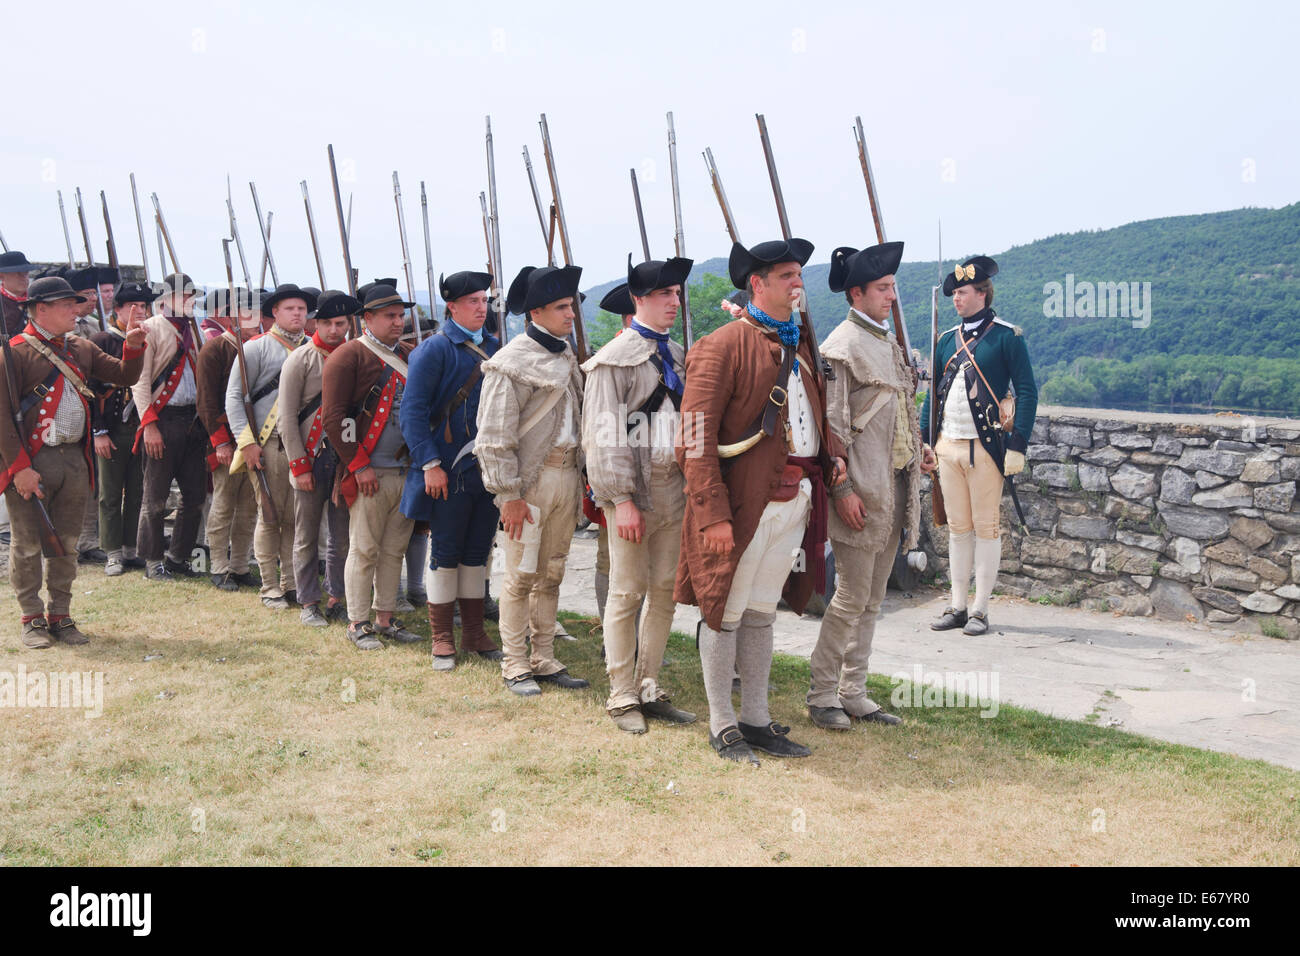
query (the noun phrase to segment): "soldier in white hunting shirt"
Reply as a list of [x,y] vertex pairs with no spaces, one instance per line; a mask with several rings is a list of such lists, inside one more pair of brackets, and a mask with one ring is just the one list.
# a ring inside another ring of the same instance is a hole
[[[495,494],[505,533],[506,584],[499,603],[503,677],[508,690],[523,697],[540,695],[539,681],[571,689],[590,686],[586,680],[572,676],[553,653],[558,593],[582,498],[580,433],[582,375],[567,338],[573,328],[580,267],[524,267],[511,285],[506,302],[510,312],[529,316],[528,328],[483,365],[476,447],[485,488]],[[531,630],[531,656],[525,642],[525,631]],[[531,594],[536,594],[529,622]]]
[[846,449],[848,479],[830,491],[835,506],[829,516],[828,533],[836,558],[837,584],[811,657],[811,682],[807,700],[811,722],[825,730],[848,730],[854,719],[897,725],[901,719],[884,711],[866,695],[865,683],[875,626],[900,541],[904,534],[909,548],[914,545],[918,532],[920,471],[933,465],[932,456],[922,463],[919,426],[909,362],[887,326],[896,294],[894,277],[903,253],[903,242],[892,242],[859,250],[842,246],[832,253],[829,280],[831,291],[844,293],[850,307],[847,316],[820,347],[836,375],[828,384],[827,414],[830,427]]
[[[681,545],[681,524],[685,506],[683,474],[675,459],[674,446],[684,378],[684,351],[669,335],[681,307],[682,289],[693,263],[691,259],[652,260],[633,266],[629,255],[628,290],[635,305],[635,319],[584,365],[583,441],[588,478],[597,506],[603,509],[609,537],[610,578],[603,622],[606,663],[611,688],[605,706],[616,726],[632,734],[645,733],[647,716],[671,723],[692,723],[696,715],[673,706],[657,681],[675,609],[673,589]],[[647,596],[645,618],[638,637],[637,616]]]
[[267,333],[250,341],[243,349],[249,396],[255,421],[250,423],[245,409],[243,383],[238,360],[232,368],[226,391],[226,414],[238,447],[229,469],[234,475],[246,467],[264,472],[271,493],[275,521],[266,505],[265,492],[259,490],[258,518],[253,544],[261,578],[260,595],[265,606],[278,610],[288,608],[297,598],[293,571],[294,515],[288,464],[280,435],[279,387],[281,370],[288,356],[303,344],[307,314],[316,307],[316,296],[292,284],[283,284],[262,301],[262,313],[273,315],[274,323]]

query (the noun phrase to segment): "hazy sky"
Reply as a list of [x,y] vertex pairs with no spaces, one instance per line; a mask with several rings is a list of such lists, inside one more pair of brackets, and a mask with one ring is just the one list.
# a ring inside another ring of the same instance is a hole
[[485,188],[484,115],[493,117],[505,279],[543,258],[543,245],[520,152],[526,143],[548,199],[537,119],[547,113],[576,260],[592,285],[620,274],[628,252],[639,247],[627,171],[638,168],[653,255],[670,255],[673,226],[664,112],[675,114],[687,251],[699,260],[730,248],[700,154],[711,145],[746,244],[780,235],[753,114],[766,114],[794,232],[816,243],[814,261],[825,262],[833,246],[874,242],[850,124],[861,113],[890,238],[907,240],[907,260],[935,258],[937,218],[943,219],[945,257],[1002,249],[1053,234],[1171,215],[1290,203],[1300,199],[1295,42],[1300,16],[1288,3],[1075,3],[778,4],[350,3],[9,4],[0,20],[7,113],[0,137],[0,228],[10,246],[42,260],[65,257],[55,189],[63,189],[77,258],[84,258],[71,192],[82,187],[97,258],[104,259],[99,190],[106,189],[121,257],[140,261],[127,173],[136,172],[156,274],[149,193],[158,192],[184,269],[201,281],[224,282],[225,176],[231,174],[243,242],[251,259],[262,252],[247,181],[256,180],[263,209],[275,211],[272,245],[281,280],[317,285],[298,182],[307,179],[330,286],[344,281],[326,154],[332,142],[354,206],[352,257],[364,279],[401,270],[391,173],[400,173],[417,287],[425,287],[418,183],[428,184],[435,271],[482,268],[485,257],[477,193]]

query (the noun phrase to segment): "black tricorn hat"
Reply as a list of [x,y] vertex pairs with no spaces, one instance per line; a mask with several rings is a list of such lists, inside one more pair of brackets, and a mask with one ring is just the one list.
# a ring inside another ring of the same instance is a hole
[[358,314],[361,310],[361,302],[347,293],[337,290],[327,290],[322,292],[317,302],[315,318],[319,321]]
[[120,270],[116,267],[106,266],[106,267],[96,267],[97,279],[98,285],[112,284],[117,285],[121,280]]
[[674,257],[667,260],[649,260],[633,266],[630,252],[628,258],[628,294],[634,296],[644,296],[655,290],[685,283],[693,265],[693,260],[685,257]]
[[992,258],[985,256],[975,256],[960,265],[956,266],[953,271],[945,276],[943,287],[944,295],[950,297],[954,294],[955,289],[962,286],[974,284],[991,278],[998,273],[998,265]]
[[507,310],[513,314],[523,314],[561,299],[577,296],[582,267],[569,265],[561,267],[524,267],[511,284],[507,297]]
[[360,297],[362,311],[367,312],[376,311],[393,306],[399,306],[403,309],[411,308],[415,303],[402,300],[394,285],[382,283],[374,283],[369,286],[364,295]]
[[729,258],[729,275],[735,287],[739,289],[745,289],[749,275],[763,266],[786,262],[796,262],[802,266],[808,261],[814,249],[812,242],[799,238],[792,238],[788,240],[771,240],[747,249],[739,243],[734,243]]
[[39,270],[40,266],[29,262],[23,252],[14,250],[8,252],[0,253],[0,273],[10,273],[31,272]]
[[115,304],[123,304],[138,302],[148,305],[159,297],[149,284],[134,282],[124,282],[118,289],[114,298]]
[[70,268],[65,271],[64,277],[71,287],[77,290],[95,289],[100,284],[98,279],[99,269],[93,266],[82,269],[74,269]]
[[287,283],[278,285],[273,293],[263,299],[261,308],[263,312],[269,314],[277,303],[290,299],[300,299],[306,304],[308,312],[314,311],[317,304],[317,296],[310,291],[291,283]]
[[37,303],[48,303],[70,298],[82,303],[89,301],[87,297],[81,296],[64,278],[53,276],[33,280],[29,287],[24,305],[29,308]]
[[904,243],[900,241],[881,244],[857,250],[852,247],[838,247],[832,252],[828,280],[830,290],[837,293],[873,282],[879,279],[896,273],[902,258]]
[[624,316],[635,314],[635,305],[629,292],[627,283],[620,283],[613,288],[600,300],[600,308],[617,315]]
[[[227,304],[229,293],[225,287],[219,287],[209,292],[204,298],[203,309],[207,316],[229,315],[229,310]],[[119,302],[123,301],[119,295],[115,300]]]
[[468,271],[460,271],[449,276],[439,275],[439,293],[445,302],[453,301],[463,296],[487,290],[492,286],[493,276],[487,273]]

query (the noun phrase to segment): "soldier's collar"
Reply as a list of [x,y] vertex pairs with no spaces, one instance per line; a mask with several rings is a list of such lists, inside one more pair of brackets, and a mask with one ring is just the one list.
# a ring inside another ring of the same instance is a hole
[[858,310],[854,307],[850,307],[849,319],[859,326],[883,339],[887,338],[889,330],[886,324],[877,322]]

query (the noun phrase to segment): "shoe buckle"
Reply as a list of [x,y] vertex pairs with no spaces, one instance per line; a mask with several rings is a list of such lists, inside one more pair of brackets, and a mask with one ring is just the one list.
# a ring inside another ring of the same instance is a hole
[[719,736],[718,739],[724,746],[730,746],[744,741],[744,737],[737,727],[726,728]]

